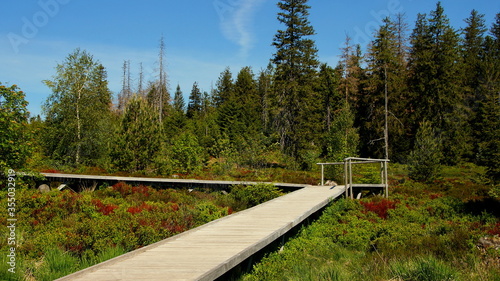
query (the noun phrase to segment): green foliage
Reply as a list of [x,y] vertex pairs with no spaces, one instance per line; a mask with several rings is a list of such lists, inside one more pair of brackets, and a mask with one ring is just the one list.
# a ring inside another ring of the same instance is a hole
[[[393,280],[485,280],[480,276],[495,276],[500,268],[496,265],[492,265],[487,269],[482,265],[488,261],[490,257],[478,255],[476,244],[479,238],[488,235],[498,222],[498,218],[487,215],[475,216],[464,211],[464,203],[460,200],[448,197],[420,192],[416,197],[403,193],[396,193],[394,199],[383,199],[376,197],[359,201],[341,199],[332,203],[318,220],[300,231],[298,235],[290,239],[279,251],[271,253],[253,268],[252,272],[243,276],[241,280]],[[499,258],[497,253],[492,256]]]
[[27,110],[28,103],[25,100],[25,94],[15,85],[8,87],[0,83],[0,132],[2,136],[0,140],[0,155],[2,155],[0,162],[0,173],[4,172],[8,169],[20,169],[25,167],[27,159],[31,156],[33,149],[32,140],[32,136],[28,126],[28,120],[29,114]]
[[317,51],[314,40],[310,38],[315,32],[308,19],[310,6],[307,5],[307,0],[292,1],[288,0],[283,0],[277,3],[281,11],[278,14],[278,19],[286,29],[277,31],[272,44],[276,47],[276,52],[273,57],[272,62],[276,65],[276,69],[273,84],[272,100],[273,115],[275,119],[276,128],[282,151],[288,155],[293,157],[303,166],[307,168],[310,164],[301,159],[303,150],[315,149],[312,143],[319,141],[319,133],[322,127],[320,122],[321,116],[318,111],[318,105],[322,103],[319,96],[314,90],[314,85],[317,75],[317,69],[319,65],[317,58]]
[[45,145],[47,152],[52,159],[67,163],[94,165],[101,159],[109,154],[109,146],[111,129],[110,125],[111,113],[110,109],[111,99],[111,93],[107,85],[107,74],[105,68],[87,52],[76,49],[73,53],[69,54],[64,63],[56,66],[56,74],[53,79],[44,81],[52,91],[43,108],[46,116]]
[[172,140],[172,144],[169,149],[166,160],[171,172],[176,173],[193,173],[197,172],[201,170],[205,161],[204,153],[203,149],[199,144],[196,136],[188,132],[186,132],[181,134],[177,137]]
[[403,280],[419,280],[423,281],[444,280],[457,280],[458,274],[456,270],[455,270],[445,263],[435,258],[435,257],[430,256],[428,257],[420,257],[413,259],[405,261],[399,261],[391,263],[391,270],[394,272],[395,278],[399,278]]
[[255,206],[262,203],[280,196],[284,194],[280,191],[277,187],[272,184],[262,184],[250,185],[246,186],[244,185],[232,186],[230,193],[231,198],[240,206],[236,206],[235,210],[240,210],[245,209],[249,207]]
[[[19,189],[16,194],[17,224],[17,243],[16,256],[18,261],[15,275],[10,274],[6,275],[6,263],[2,262],[0,275],[2,280],[25,280],[30,277],[36,280],[52,280],[75,271],[160,240],[227,215],[231,212],[231,206],[223,203],[228,196],[217,193],[192,192],[177,190],[157,190],[143,186],[132,186],[122,183],[94,192],[75,193],[68,191],[40,194],[36,189]],[[5,239],[0,245],[1,261],[5,259],[8,246]],[[6,225],[6,207],[0,210],[0,224]],[[7,198],[5,191],[0,193],[0,203],[6,206]]]
[[117,168],[123,171],[133,172],[144,171],[152,167],[154,156],[159,151],[161,142],[158,118],[158,116],[153,109],[143,97],[137,96],[133,96],[129,102],[122,117],[120,127],[116,136],[112,153],[111,155]]
[[425,121],[420,124],[420,127],[417,133],[416,141],[414,150],[411,153],[409,159],[409,175],[413,180],[430,182],[436,178],[439,174],[441,159],[442,159],[440,139],[435,133],[430,121]]

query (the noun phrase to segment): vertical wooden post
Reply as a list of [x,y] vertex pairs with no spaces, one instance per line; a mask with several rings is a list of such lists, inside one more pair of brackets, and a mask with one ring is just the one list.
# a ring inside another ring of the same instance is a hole
[[351,199],[354,199],[353,192],[352,181],[353,183],[352,176],[352,160],[353,159],[349,158],[349,183],[350,193]]
[[388,198],[388,169],[387,165],[388,167],[388,163],[386,160],[384,163],[385,182],[385,188],[386,198]]
[[321,164],[321,186],[324,186],[324,166],[325,165]]
[[349,189],[348,180],[348,172],[347,159],[344,159],[344,178],[345,194],[346,198],[348,198],[349,194],[349,192],[348,187]]

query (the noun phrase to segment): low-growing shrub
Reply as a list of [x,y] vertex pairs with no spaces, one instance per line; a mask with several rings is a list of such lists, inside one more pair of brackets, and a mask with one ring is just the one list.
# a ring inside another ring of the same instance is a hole
[[239,210],[250,207],[255,206],[262,203],[280,196],[283,194],[276,186],[272,184],[267,184],[261,183],[254,185],[242,185],[232,186],[230,193],[230,197],[240,206],[235,206],[234,210]]

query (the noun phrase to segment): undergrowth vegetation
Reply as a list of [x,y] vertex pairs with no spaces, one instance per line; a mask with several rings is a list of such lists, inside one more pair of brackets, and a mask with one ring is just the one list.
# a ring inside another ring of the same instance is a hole
[[[17,221],[16,226],[16,265],[15,274],[8,272],[7,255],[11,246],[6,239],[0,240],[0,280],[52,280],[114,257],[150,244],[227,215],[261,203],[282,194],[274,185],[260,184],[256,186],[234,186],[228,194],[203,190],[158,190],[144,186],[133,186],[123,183],[119,184],[93,192],[74,193],[70,191],[42,193],[33,189],[18,189],[16,196]],[[7,213],[0,213],[0,225],[7,225]],[[0,205],[7,206],[7,194],[2,190]]]
[[485,183],[475,167],[453,167],[443,169],[441,178],[427,184],[411,181],[404,174],[404,167],[397,166],[392,169],[390,200],[376,196],[358,200],[342,199],[332,202],[317,221],[303,228],[278,251],[269,254],[248,273],[240,279],[245,281],[262,280],[443,280],[500,280],[500,202],[489,195],[493,189]]

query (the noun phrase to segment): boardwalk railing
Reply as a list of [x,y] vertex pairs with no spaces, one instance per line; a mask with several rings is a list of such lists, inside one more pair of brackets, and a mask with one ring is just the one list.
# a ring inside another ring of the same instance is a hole
[[[386,198],[388,197],[388,176],[387,167],[390,160],[386,159],[376,159],[364,158],[348,157],[350,158],[345,158],[343,162],[327,163],[316,163],[321,166],[321,185],[324,185],[324,170],[325,166],[330,165],[344,165],[344,176],[343,174],[345,185],[345,194],[346,198],[350,197],[352,199],[354,198],[353,189],[354,187],[365,188],[379,187],[384,189],[384,193]],[[381,175],[381,183],[379,184],[374,183],[366,184],[354,184],[352,174],[352,165],[359,164],[369,164],[371,163],[380,163],[381,165],[380,171]]]

